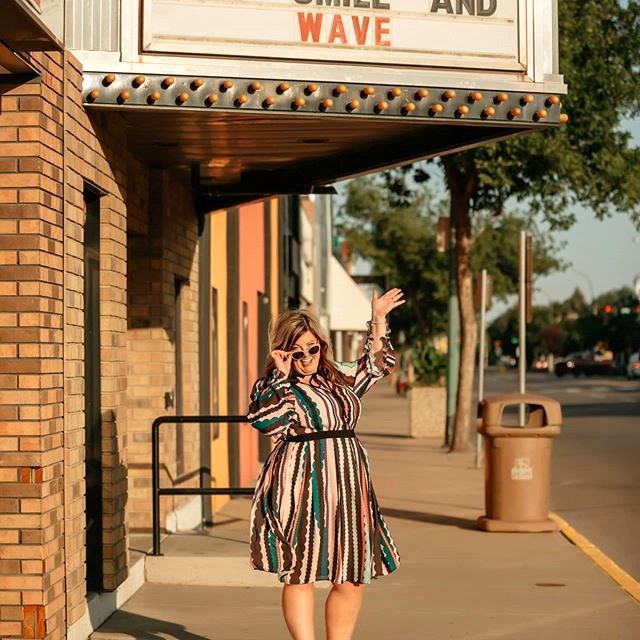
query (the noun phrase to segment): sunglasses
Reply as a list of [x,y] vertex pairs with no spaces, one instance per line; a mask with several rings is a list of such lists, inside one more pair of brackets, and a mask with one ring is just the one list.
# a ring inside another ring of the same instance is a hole
[[[307,351],[306,349],[306,354],[313,356],[319,353],[321,349],[320,345],[316,344],[311,346]],[[292,351],[291,356],[293,360],[301,360],[305,355],[305,350],[297,350],[293,352]]]

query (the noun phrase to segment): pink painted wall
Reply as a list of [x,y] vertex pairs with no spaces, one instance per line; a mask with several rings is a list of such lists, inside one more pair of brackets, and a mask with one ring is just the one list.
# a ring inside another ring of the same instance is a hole
[[[257,359],[258,349],[258,292],[265,292],[264,248],[265,244],[264,219],[264,203],[258,202],[239,207],[239,320],[240,324],[238,331],[240,361],[238,387],[241,395],[240,404],[242,411],[246,410],[248,403],[248,395],[254,382],[259,375]],[[240,484],[245,487],[254,478],[258,471],[258,440],[259,434],[248,426],[240,430],[239,440],[240,454]],[[245,355],[243,341],[243,301],[248,305],[248,375],[245,381],[243,373]]]

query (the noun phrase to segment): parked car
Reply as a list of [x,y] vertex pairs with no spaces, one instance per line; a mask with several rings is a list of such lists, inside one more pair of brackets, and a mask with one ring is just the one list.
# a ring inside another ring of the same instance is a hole
[[640,352],[636,352],[631,355],[627,364],[626,371],[626,375],[629,380],[637,378],[640,378]]
[[612,375],[616,373],[615,361],[611,352],[606,352],[582,351],[569,354],[565,357],[558,360],[555,365],[555,373],[559,378],[566,374],[572,374],[576,377],[582,374],[587,376],[596,375]]
[[545,373],[549,371],[549,363],[547,357],[537,356],[533,361],[530,368],[531,372],[545,372]]

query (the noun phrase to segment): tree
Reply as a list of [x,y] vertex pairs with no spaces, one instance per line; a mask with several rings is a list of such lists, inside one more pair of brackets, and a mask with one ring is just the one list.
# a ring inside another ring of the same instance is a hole
[[[425,187],[414,189],[400,198],[390,190],[384,176],[351,180],[346,187],[346,198],[336,217],[336,230],[350,246],[353,253],[371,262],[376,273],[383,274],[393,286],[400,286],[406,293],[408,303],[394,312],[394,330],[402,330],[410,343],[417,344],[429,337],[446,331],[448,303],[448,258],[436,250],[436,223],[438,216],[445,212],[447,203]],[[503,300],[517,288],[516,256],[513,249],[520,230],[527,227],[535,239],[536,271],[538,275],[548,274],[562,266],[557,257],[558,249],[551,236],[542,234],[540,230],[515,213],[505,213],[498,218],[477,216],[473,232],[474,240],[471,261],[476,268],[487,267],[494,275],[493,291],[495,298]]]
[[[472,246],[472,219],[482,212],[501,211],[512,198],[527,203],[532,215],[540,215],[552,229],[568,229],[575,220],[569,205],[580,203],[591,208],[600,219],[616,212],[627,212],[636,225],[640,225],[640,149],[630,147],[630,135],[620,129],[622,117],[637,115],[640,109],[640,5],[634,2],[622,7],[617,0],[584,0],[580,3],[558,2],[560,66],[569,87],[569,94],[564,101],[564,109],[571,118],[569,125],[513,138],[506,141],[439,158],[450,195],[450,216],[455,227],[456,249],[456,273],[461,325],[461,358],[453,446],[454,451],[466,449],[469,437],[477,330],[473,302],[471,250]],[[420,182],[429,176],[422,163],[411,170],[412,180]],[[407,182],[399,179],[397,171],[389,183],[397,182],[406,189]]]

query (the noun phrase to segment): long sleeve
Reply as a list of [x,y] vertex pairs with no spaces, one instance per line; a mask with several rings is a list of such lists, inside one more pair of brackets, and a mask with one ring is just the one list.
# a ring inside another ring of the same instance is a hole
[[365,341],[363,353],[358,360],[345,363],[336,363],[339,370],[343,373],[355,394],[361,397],[378,381],[390,373],[396,362],[395,352],[390,340],[390,334],[388,330],[381,338],[382,343],[381,366],[376,365],[376,357],[373,351],[373,337],[370,331]]
[[267,376],[256,381],[251,393],[248,414],[248,419],[252,426],[268,436],[275,436],[282,434],[299,422],[295,407],[294,397],[290,381],[283,373],[276,369]]

